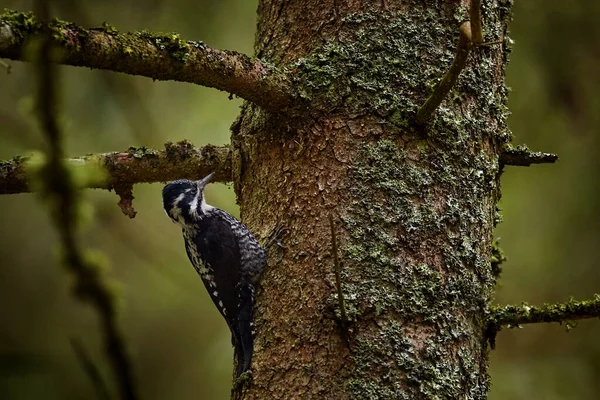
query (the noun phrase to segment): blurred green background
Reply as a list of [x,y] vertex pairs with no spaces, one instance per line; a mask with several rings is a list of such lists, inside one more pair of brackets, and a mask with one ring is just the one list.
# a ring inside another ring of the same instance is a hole
[[[532,149],[559,153],[558,164],[523,168],[509,167],[503,177],[503,222],[496,232],[508,257],[497,293],[498,303],[539,303],[561,301],[569,297],[588,298],[600,290],[600,270],[596,255],[600,231],[600,96],[600,1],[527,0],[517,2],[511,36],[515,41],[507,78],[512,89],[510,125],[518,143],[527,143]],[[137,368],[143,399],[225,399],[229,396],[232,352],[228,330],[187,260],[179,230],[165,216],[161,206],[160,184],[135,186],[137,218],[130,220],[116,207],[117,195],[103,191],[85,191],[85,199],[94,205],[95,219],[83,234],[85,245],[103,251],[111,262],[110,276],[122,284],[122,321]],[[110,381],[101,349],[95,313],[70,297],[70,279],[56,262],[56,236],[43,206],[33,194],[0,196],[0,399],[74,399],[95,397],[91,384],[82,371],[69,344],[69,338],[79,339]],[[160,148],[166,140],[190,139],[195,145],[228,143],[230,125],[238,113],[240,99],[228,100],[227,94],[189,84],[161,82],[102,71],[62,67],[63,125],[69,155],[121,150],[133,145]],[[559,324],[528,326],[523,329],[502,331],[492,355],[492,399],[600,399],[600,320],[583,321],[569,333]],[[255,0],[111,0],[99,1],[55,0],[54,15],[90,28],[106,20],[121,30],[176,31],[185,39],[202,40],[211,46],[252,53],[256,5]],[[30,64],[9,62],[13,67],[10,76],[0,71],[0,160],[40,148],[42,139],[33,116],[34,75]],[[207,196],[210,202],[237,215],[237,209],[230,186],[210,185]],[[31,10],[32,2],[0,0],[0,8]]]

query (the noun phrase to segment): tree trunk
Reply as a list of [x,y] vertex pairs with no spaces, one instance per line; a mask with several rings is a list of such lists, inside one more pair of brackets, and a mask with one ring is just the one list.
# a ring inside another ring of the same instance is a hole
[[[286,227],[282,248],[273,247],[259,288],[253,384],[242,393],[244,399],[313,399],[485,398],[489,387],[485,318],[495,281],[490,263],[501,169],[498,149],[509,139],[504,71],[508,50],[506,44],[474,49],[458,82],[426,126],[418,128],[413,123],[415,113],[453,61],[461,22],[468,19],[468,2],[452,0],[421,2],[338,0],[260,0],[256,47],[257,57],[292,72],[309,107],[289,112],[292,123],[286,124],[248,103],[233,128],[234,180],[243,219],[263,239],[277,226]],[[511,13],[511,1],[483,2],[484,41],[504,40]],[[329,214],[334,215],[342,272],[342,290],[348,322],[342,321],[337,300]]]

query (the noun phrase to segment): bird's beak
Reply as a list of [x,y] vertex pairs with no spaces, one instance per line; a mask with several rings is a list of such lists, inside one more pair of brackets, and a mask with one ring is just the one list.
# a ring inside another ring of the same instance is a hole
[[211,173],[202,179],[196,182],[199,188],[204,188],[213,176],[214,174],[214,172]]

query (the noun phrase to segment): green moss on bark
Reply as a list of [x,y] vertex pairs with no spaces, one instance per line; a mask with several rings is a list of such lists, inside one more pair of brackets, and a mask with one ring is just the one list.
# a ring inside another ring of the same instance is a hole
[[[485,317],[495,282],[491,266],[492,229],[495,225],[501,168],[497,149],[511,137],[505,123],[508,112],[506,104],[507,93],[497,68],[506,61],[506,49],[501,47],[476,51],[451,92],[426,128],[427,139],[414,130],[412,122],[415,113],[452,61],[458,35],[458,24],[454,10],[429,11],[416,7],[410,14],[371,15],[355,14],[343,20],[349,34],[339,43],[328,43],[320,51],[298,61],[296,66],[302,73],[303,95],[329,113],[376,116],[383,129],[381,135],[372,137],[355,158],[351,170],[351,205],[342,217],[349,240],[342,248],[344,293],[351,301],[356,319],[365,323],[350,345],[355,368],[349,380],[351,398],[484,398],[488,387],[487,366],[476,364],[487,360],[484,333],[487,326]],[[504,37],[508,11],[505,3],[485,6],[485,41]],[[401,377],[385,376],[389,369],[406,373],[408,386],[392,384]]]
[[[100,28],[85,29],[75,24],[55,18],[49,24],[54,41],[61,46],[65,46],[71,50],[78,50],[82,42],[92,35],[101,33],[109,35],[106,40],[111,36],[120,45],[123,53],[130,56],[134,55],[140,57],[150,54],[146,41],[150,41],[158,49],[166,52],[174,60],[185,62],[189,56],[190,48],[203,46],[202,42],[186,41],[181,39],[178,33],[156,33],[145,30],[129,33],[121,33],[111,24],[103,22]],[[9,24],[13,40],[22,40],[40,32],[42,25],[31,12],[24,13],[11,10],[7,10],[0,15],[0,21],[4,21]]]
[[[425,347],[420,347],[423,339],[398,343],[398,337],[411,337],[412,333],[399,327],[394,330],[380,329],[375,338],[359,337],[353,357],[356,366],[385,364],[385,359],[367,349],[386,348],[389,354],[403,354],[397,362],[401,370],[408,370],[414,385],[410,390],[403,388],[394,393],[394,398],[422,398],[436,395],[442,398],[457,398],[461,388],[467,387],[462,369],[438,364],[458,355],[446,354],[449,342],[461,347],[483,333],[477,331],[485,322],[463,317],[465,310],[474,316],[478,310],[484,310],[491,296],[494,281],[490,267],[490,254],[481,244],[490,238],[494,215],[488,211],[497,188],[494,177],[498,175],[498,162],[489,161],[489,155],[464,160],[463,164],[448,163],[450,153],[464,151],[455,145],[440,153],[429,142],[427,151],[419,154],[416,162],[402,140],[384,139],[366,146],[355,162],[353,178],[362,184],[352,188],[353,205],[343,219],[351,240],[343,250],[343,257],[346,261],[344,290],[354,297],[360,319],[373,319],[392,314],[404,321],[419,321],[430,330]],[[389,383],[374,384],[372,372],[363,376],[358,367],[353,378],[357,391],[354,398],[362,398],[368,388],[378,394],[366,398],[383,398],[390,389]],[[437,255],[424,262],[417,262],[423,247],[437,249]],[[483,370],[478,378],[484,385],[488,377]]]
[[23,13],[12,10],[6,9],[0,16],[0,21],[4,21],[9,24],[10,24],[11,28],[12,34],[18,38],[21,39],[25,37],[32,32],[36,32],[40,29],[41,25],[35,18],[32,12]]
[[[426,7],[414,6],[411,14],[399,13],[378,14],[362,13],[351,14],[344,19],[339,41],[326,43],[322,48],[299,60],[291,68],[295,71],[301,95],[323,110],[334,113],[339,112],[354,114],[369,110],[381,118],[380,123],[409,129],[417,111],[450,65],[455,54],[459,25],[468,13],[462,6],[451,10],[436,10]],[[472,53],[470,65],[461,75],[459,83],[441,106],[447,111],[434,118],[434,126],[445,127],[449,122],[462,128],[467,124],[473,127],[468,133],[494,130],[498,138],[505,142],[510,140],[511,136],[506,126],[494,126],[491,118],[485,121],[467,116],[457,116],[454,111],[447,112],[461,103],[469,113],[476,114],[475,108],[485,106],[500,121],[504,121],[508,115],[506,100],[507,92],[504,86],[489,85],[496,73],[497,53],[505,62],[509,43],[504,27],[509,11],[510,2],[495,3],[484,6],[485,41],[504,40],[504,44],[490,48],[480,48]]]

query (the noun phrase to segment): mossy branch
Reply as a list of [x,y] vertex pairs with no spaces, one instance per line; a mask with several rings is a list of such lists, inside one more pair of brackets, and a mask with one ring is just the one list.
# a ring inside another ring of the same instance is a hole
[[[61,50],[59,59],[61,64],[107,70],[148,77],[157,80],[169,80],[192,83],[225,91],[250,101],[268,111],[277,112],[290,105],[294,99],[292,87],[285,74],[275,68],[260,61],[236,52],[211,48],[199,41],[186,41],[181,39],[177,33],[161,34],[144,31],[127,33],[121,33],[106,23],[101,28],[85,29],[74,24],[54,19],[48,25],[51,32],[53,45]],[[0,16],[0,58],[5,58],[24,61],[32,61],[34,54],[28,51],[27,43],[41,32],[42,25],[32,13],[22,13],[6,9]]]
[[[87,167],[91,165],[103,167],[108,173],[108,180],[92,181],[86,182],[87,187],[94,188],[111,189],[126,188],[134,184],[141,183],[163,182],[183,178],[197,179],[211,172],[216,172],[212,180],[218,182],[231,182],[231,156],[229,146],[217,146],[209,145],[197,148],[187,141],[175,143],[167,142],[163,151],[159,151],[143,148],[130,148],[123,152],[117,152],[96,154],[70,159],[69,163],[74,166]],[[13,194],[31,191],[27,171],[27,165],[29,158],[19,156],[9,160],[0,162],[0,194]]]
[[527,146],[521,145],[514,147],[507,145],[503,148],[500,158],[501,163],[505,165],[520,166],[529,166],[533,164],[537,164],[554,163],[558,160],[558,156],[556,154],[531,151]]
[[492,307],[489,319],[489,324],[494,327],[509,326],[513,327],[524,324],[551,322],[568,322],[583,319],[596,318],[600,318],[600,294],[595,294],[593,300],[577,301],[570,299],[567,303],[547,304],[540,307],[530,306],[528,304],[499,306]]
[[[119,396],[122,400],[134,400],[138,398],[131,362],[127,353],[125,341],[118,325],[115,295],[101,274],[99,262],[92,259],[79,245],[76,233],[78,222],[79,197],[71,174],[63,158],[62,135],[57,120],[57,94],[58,78],[55,65],[50,62],[53,49],[52,31],[45,24],[42,28],[36,65],[39,79],[39,88],[37,99],[40,123],[48,143],[47,160],[40,168],[38,172],[42,188],[43,199],[48,201],[52,218],[58,232],[62,247],[63,261],[66,268],[75,278],[74,294],[81,300],[89,303],[98,314],[105,350],[117,384]],[[36,0],[35,5],[41,19],[45,21],[49,19],[49,7],[48,0]]]

